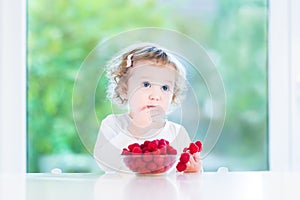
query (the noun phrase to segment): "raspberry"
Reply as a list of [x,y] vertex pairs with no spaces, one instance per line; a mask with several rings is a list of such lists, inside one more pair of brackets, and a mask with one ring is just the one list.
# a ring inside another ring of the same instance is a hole
[[139,169],[138,168],[135,164],[134,160],[133,160],[129,162],[127,166],[133,171],[135,172]]
[[190,158],[190,154],[186,152],[185,152],[181,154],[180,158],[180,162],[185,163],[187,163],[188,162]]
[[127,157],[124,158],[124,163],[128,166],[129,166],[131,162],[131,158]]
[[141,169],[145,168],[146,164],[141,158],[136,158],[134,162],[136,163],[134,163],[137,168]]
[[190,143],[189,149],[191,154],[193,154],[199,151],[199,147],[194,143]]
[[155,141],[151,141],[148,145],[148,149],[151,151],[155,151],[159,148],[158,147],[157,141],[153,140]]
[[135,146],[132,151],[132,153],[141,154],[142,153],[142,149],[139,147]]
[[139,147],[141,146],[137,143],[132,143],[134,144],[130,144],[128,147],[128,148],[131,153],[134,147]]
[[159,150],[161,155],[163,155],[167,154],[167,147],[166,146],[160,147],[162,146],[159,146]]
[[159,166],[163,166],[164,162],[164,158],[160,156],[155,156],[157,157],[154,157],[153,161]]
[[143,154],[143,160],[146,162],[148,162],[152,161],[153,157],[151,153],[147,153]]
[[159,149],[158,149],[154,151],[152,151],[153,156],[154,155],[160,155],[161,153]]
[[202,150],[202,145],[201,141],[196,141],[195,143],[199,148],[199,150],[197,151],[201,152]]
[[187,152],[189,150],[186,146],[183,150],[183,152]]
[[143,153],[148,152],[150,152],[150,149],[149,151],[148,146],[144,146],[143,148],[141,147]]
[[147,145],[151,142],[147,140],[146,141],[145,140],[143,144],[146,148],[146,146],[149,146]]
[[167,144],[166,140],[162,139],[160,139],[159,142],[159,146],[166,146]]
[[172,147],[173,146],[168,145],[167,148],[167,153],[172,155],[176,155],[177,154],[177,150]]
[[185,163],[179,162],[176,167],[176,169],[180,172],[184,171],[185,169],[186,171],[187,165]]
[[150,169],[148,170],[153,171],[157,169],[157,165],[153,162],[149,162],[151,163],[147,163],[147,169]]
[[122,151],[121,155],[130,155],[131,153],[128,149],[124,148]]
[[165,167],[160,167],[162,168],[159,168],[152,172],[153,174],[162,173],[166,171]]

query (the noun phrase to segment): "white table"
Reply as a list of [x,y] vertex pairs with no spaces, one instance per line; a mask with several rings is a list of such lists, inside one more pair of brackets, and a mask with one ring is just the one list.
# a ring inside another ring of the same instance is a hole
[[131,199],[154,200],[158,199],[171,200],[181,199],[220,200],[278,200],[300,200],[300,173],[282,172],[240,172],[218,173],[206,172],[202,174],[179,174],[175,172],[165,176],[139,176],[124,174],[107,174],[103,175],[99,174],[39,174],[13,175],[0,175],[0,200],[18,199],[39,200],[56,200],[65,199],[69,200],[108,199]]

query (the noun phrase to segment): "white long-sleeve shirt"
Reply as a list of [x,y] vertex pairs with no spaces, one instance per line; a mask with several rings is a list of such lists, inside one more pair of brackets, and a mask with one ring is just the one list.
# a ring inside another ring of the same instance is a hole
[[102,122],[99,131],[97,140],[94,149],[94,157],[97,163],[101,169],[107,172],[112,171],[123,171],[127,172],[128,170],[123,164],[121,159],[121,155],[123,148],[127,148],[129,144],[136,143],[140,144],[147,140],[164,139],[169,141],[171,146],[175,148],[180,155],[184,147],[188,147],[191,141],[184,127],[176,123],[166,120],[165,126],[160,129],[153,130],[149,137],[138,138],[134,136],[129,132],[127,128],[131,121],[130,116],[126,113],[127,114],[112,114],[107,116]]

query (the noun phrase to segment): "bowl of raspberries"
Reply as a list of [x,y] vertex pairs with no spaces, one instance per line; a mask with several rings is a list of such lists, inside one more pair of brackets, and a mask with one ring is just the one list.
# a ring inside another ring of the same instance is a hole
[[159,175],[166,174],[172,170],[175,166],[177,159],[177,150],[171,146],[167,140],[163,139],[156,139],[151,141],[147,140],[141,144],[135,143],[128,145],[128,147],[123,149],[121,154],[122,160],[126,167],[132,172],[138,175]]

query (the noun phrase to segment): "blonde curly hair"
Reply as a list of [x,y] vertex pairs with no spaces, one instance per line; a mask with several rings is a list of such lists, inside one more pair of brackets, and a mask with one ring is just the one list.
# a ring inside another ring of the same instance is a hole
[[126,106],[128,101],[124,96],[126,96],[127,90],[128,71],[130,67],[134,67],[135,62],[149,62],[159,66],[174,66],[177,72],[177,77],[175,83],[172,100],[171,104],[177,105],[182,102],[184,96],[183,94],[186,89],[186,71],[184,67],[178,60],[174,54],[167,50],[155,44],[149,43],[139,43],[130,46],[126,48],[120,52],[107,63],[106,68],[106,75],[109,80],[108,84],[107,97],[113,102],[121,107]]

